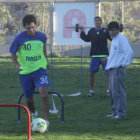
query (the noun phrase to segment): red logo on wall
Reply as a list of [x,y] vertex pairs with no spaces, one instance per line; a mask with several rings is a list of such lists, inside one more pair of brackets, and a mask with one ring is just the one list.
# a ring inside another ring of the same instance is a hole
[[[75,27],[75,25],[73,25],[72,21],[75,20],[77,20],[77,23],[75,24],[79,24],[81,26],[86,27],[86,17],[84,13],[80,10],[76,9],[71,9],[73,10],[69,10],[64,16],[63,21],[63,38],[72,38],[72,32],[75,32],[75,29],[73,28],[65,28],[68,27]],[[80,33],[78,31],[77,33],[77,37],[80,37]]]

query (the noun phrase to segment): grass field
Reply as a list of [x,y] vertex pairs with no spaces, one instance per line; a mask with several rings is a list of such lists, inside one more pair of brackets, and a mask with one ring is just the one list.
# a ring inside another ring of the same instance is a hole
[[[63,124],[60,121],[59,117],[60,113],[57,114],[50,114],[50,127],[49,131],[43,134],[37,133],[32,133],[32,140],[140,140],[140,111],[139,107],[140,103],[140,58],[134,59],[133,64],[127,68],[127,76],[126,80],[127,92],[127,119],[121,120],[115,120],[104,117],[110,113],[110,100],[108,96],[106,96],[105,76],[101,69],[96,75],[95,92],[96,92],[94,97],[88,98],[87,95],[89,88],[88,81],[89,83],[89,58],[83,58],[83,77],[82,96],[78,96],[74,97],[63,96],[65,112],[65,120]],[[81,73],[81,67],[80,58],[53,58],[54,86],[54,90],[64,95],[75,93],[80,91]],[[17,125],[17,108],[8,108],[0,107],[0,140],[27,140],[27,116],[24,110],[22,108],[21,115],[21,123]],[[19,81],[18,74],[9,58],[0,58],[0,103],[17,103],[18,98],[22,91]],[[41,118],[42,117],[42,113],[40,100],[39,95],[35,95],[35,102],[36,107],[39,112]],[[54,97],[55,103],[57,108],[60,112],[60,102],[58,97]],[[52,81],[51,74],[51,70],[49,70],[49,75],[50,81]],[[24,97],[21,103],[25,105]],[[49,95],[50,99],[50,106],[51,104],[51,95]]]

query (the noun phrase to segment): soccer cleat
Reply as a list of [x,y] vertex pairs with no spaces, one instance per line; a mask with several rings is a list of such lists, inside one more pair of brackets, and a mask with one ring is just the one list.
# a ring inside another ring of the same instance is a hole
[[38,112],[36,110],[34,114],[33,112],[31,115],[32,122],[35,118],[38,118]]
[[35,118],[38,118],[32,114],[31,117],[32,122]]
[[94,96],[94,92],[89,92],[87,96],[90,97]]

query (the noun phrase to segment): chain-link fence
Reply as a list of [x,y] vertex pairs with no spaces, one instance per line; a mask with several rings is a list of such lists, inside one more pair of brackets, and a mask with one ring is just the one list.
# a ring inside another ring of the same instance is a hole
[[[34,14],[37,18],[38,23],[37,24],[37,30],[44,32],[47,36],[48,40],[47,41],[47,51],[48,55],[52,52],[54,56],[58,56],[59,57],[64,56],[73,57],[77,56],[81,56],[81,47],[83,50],[83,56],[88,57],[89,57],[90,44],[89,46],[53,46],[53,16],[53,7],[54,9],[52,2],[38,2],[40,1],[36,2],[0,2],[1,9],[0,12],[0,57],[5,57],[10,56],[9,49],[10,46],[12,42],[17,34],[24,30],[24,29],[22,25],[22,20],[25,15],[29,13],[32,14]],[[139,46],[139,38],[135,44],[132,44],[132,47],[134,51],[134,55],[135,57],[139,57],[140,56],[138,53],[140,49]]]

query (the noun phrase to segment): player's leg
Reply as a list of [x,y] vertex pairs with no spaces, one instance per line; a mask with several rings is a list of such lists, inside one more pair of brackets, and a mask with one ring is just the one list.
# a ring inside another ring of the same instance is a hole
[[88,97],[90,97],[94,95],[94,85],[95,73],[98,71],[100,63],[99,65],[99,58],[93,57],[91,57],[90,66],[90,73],[89,80],[90,88],[90,92],[88,93]]
[[118,68],[111,70],[111,76],[110,74],[111,78],[111,106],[112,114],[118,115],[117,114],[118,111],[117,111],[119,108],[121,99],[120,96],[120,94],[119,83],[120,85],[119,81],[120,83],[118,72],[119,74],[119,72]]
[[[112,117],[116,119],[123,118],[127,117],[126,116],[126,90],[124,81],[125,79],[125,75],[126,69],[124,68],[115,68],[117,69],[110,70],[109,72],[110,76],[109,74],[110,82],[110,93],[111,105]],[[109,114],[107,117],[110,116]]]
[[90,86],[90,90],[88,94],[88,97],[90,97],[94,95],[94,89],[93,91],[94,85],[94,79],[95,73],[94,72],[90,72],[89,80]]
[[115,76],[116,75],[114,71],[115,70],[109,70],[109,79],[110,93],[110,106],[112,114],[106,116],[109,117],[114,118],[116,115],[116,110],[115,97],[114,99],[115,93],[116,93],[118,89],[117,88],[117,80]]
[[38,115],[38,113],[35,108],[34,103],[34,97],[33,99],[34,96],[33,95],[35,91],[35,86],[33,81],[32,78],[31,74],[28,74],[24,75],[20,75],[20,80],[24,93],[25,99],[26,97],[26,102],[27,106],[32,113],[32,119],[36,118]]
[[32,97],[28,98],[26,98],[26,102],[27,106],[32,113],[31,116],[32,116],[32,120],[38,117],[38,113],[36,109],[35,110],[34,101],[33,97],[34,97],[33,95]]
[[33,96],[29,98],[26,98],[26,103],[29,109],[32,113],[35,113],[35,108],[34,103]]
[[93,90],[94,86],[94,79],[95,73],[94,72],[90,72],[90,90]]
[[[50,126],[49,125],[49,102],[48,95],[48,91],[47,87],[51,85],[50,84],[48,78],[48,74],[46,70],[44,69],[40,69],[34,73],[34,81],[36,86],[39,90],[40,95],[42,104],[42,107],[44,115],[44,119],[46,120],[47,126]],[[47,128],[48,131],[48,127],[47,127]]]
[[105,72],[106,78],[106,83],[107,91],[107,95],[110,96],[109,83],[109,72],[105,70],[105,69],[107,63],[107,59],[104,57],[99,59],[102,61],[100,61],[102,66],[103,71]]
[[39,87],[39,91],[41,98],[42,103],[42,107],[44,115],[44,119],[47,120],[49,120],[49,105],[48,92],[47,87]]
[[119,69],[118,67],[118,74],[117,72],[118,76],[119,83],[118,81],[119,95],[119,99],[117,103],[117,109],[116,110],[117,114],[115,118],[117,119],[120,118],[125,118],[126,116],[126,88],[125,83],[126,69],[125,67],[120,67]]
[[109,72],[107,71],[105,72],[106,76],[106,82],[107,92],[107,96],[110,96],[109,83]]

